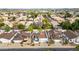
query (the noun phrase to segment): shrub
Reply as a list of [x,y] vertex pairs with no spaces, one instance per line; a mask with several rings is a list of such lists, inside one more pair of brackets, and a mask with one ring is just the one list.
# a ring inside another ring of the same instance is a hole
[[25,29],[25,25],[21,24],[18,24],[17,27],[19,29]]
[[5,25],[3,29],[7,32],[11,30],[11,28],[7,25]]
[[4,26],[5,24],[1,22],[0,23],[0,27]]

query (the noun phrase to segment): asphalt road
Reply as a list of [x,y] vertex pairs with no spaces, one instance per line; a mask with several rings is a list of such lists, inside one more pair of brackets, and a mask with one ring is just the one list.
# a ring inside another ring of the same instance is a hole
[[73,48],[4,48],[6,49],[2,48],[1,47],[0,51],[77,51]]

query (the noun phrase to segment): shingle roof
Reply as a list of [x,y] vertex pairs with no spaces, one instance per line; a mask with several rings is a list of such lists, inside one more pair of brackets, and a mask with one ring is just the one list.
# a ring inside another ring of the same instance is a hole
[[26,38],[29,37],[30,37],[31,33],[24,31],[21,32],[22,37]]
[[23,37],[22,36],[22,35],[18,33],[14,38],[13,40],[23,40],[25,38]]
[[69,30],[67,30],[67,31],[63,33],[70,39],[76,38],[77,36],[73,31]]
[[76,30],[77,33],[79,33],[79,30]]
[[12,37],[15,33],[13,32],[9,32],[11,33],[4,33],[0,34],[0,38],[11,39]]
[[59,39],[61,37],[59,37],[61,34],[61,32],[54,30],[50,30],[48,33],[49,39],[50,37],[54,39]]

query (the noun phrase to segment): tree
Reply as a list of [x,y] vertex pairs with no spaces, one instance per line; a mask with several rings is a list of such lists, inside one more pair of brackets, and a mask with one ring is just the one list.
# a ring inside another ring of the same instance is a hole
[[60,23],[60,25],[63,29],[67,29],[67,30],[71,29],[71,24],[67,19],[67,21]]
[[35,11],[30,11],[29,14],[30,14],[32,18],[36,18],[38,14],[38,13],[33,12]]
[[1,17],[0,22],[3,22],[5,20],[2,18]]
[[15,21],[16,17],[12,17],[12,21]]
[[11,28],[7,25],[5,25],[3,29],[7,32],[11,30]]
[[[53,25],[47,20],[49,19],[43,19],[42,23],[38,24],[39,23],[34,24],[36,23],[31,24],[28,28],[29,31],[33,31],[33,29],[38,29],[36,30],[42,31],[42,29],[49,29],[53,28]],[[41,24],[43,25],[40,25]]]
[[25,29],[25,25],[21,24],[18,24],[17,27],[19,29]]
[[42,27],[40,26],[34,25],[36,24],[31,24],[28,28],[29,31],[33,31],[33,29],[38,29],[36,30],[42,31]]
[[60,23],[60,25],[63,29],[72,30],[78,30],[79,28],[79,19],[76,19],[74,23],[73,21],[72,25],[68,20],[64,22]]
[[78,44],[75,48],[75,49],[79,51],[79,46]]
[[79,28],[79,19],[76,19],[74,23],[72,23],[72,27],[71,25],[72,30],[78,30]]
[[51,17],[51,13],[47,12],[48,17]]
[[28,30],[32,32],[33,30],[33,25],[31,24],[28,28]]
[[40,25],[38,28],[39,32],[43,31],[42,30],[42,27]]
[[64,18],[71,17],[72,17],[72,13],[71,15],[70,13],[66,11],[66,13],[64,17]]
[[42,20],[43,24],[44,24],[48,23],[48,18],[47,20],[46,18]]
[[50,23],[45,24],[47,25],[46,29],[50,29],[53,28],[53,25]]
[[68,40],[64,40],[63,44],[65,45],[69,43],[69,41]]
[[45,29],[49,29],[53,28],[53,25],[47,20],[49,19],[43,19],[42,23],[43,21],[43,25],[42,28]]
[[0,27],[4,26],[5,24],[1,22],[0,23]]
[[75,16],[78,17],[79,17],[79,13],[78,15]]

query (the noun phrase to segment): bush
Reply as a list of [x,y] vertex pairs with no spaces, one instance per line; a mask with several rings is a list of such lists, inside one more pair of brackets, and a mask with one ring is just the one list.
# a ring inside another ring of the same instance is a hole
[[75,49],[79,51],[79,46],[78,44],[75,48]]
[[0,22],[3,22],[4,20],[5,19],[0,19]]
[[[42,29],[52,29],[53,27],[53,25],[46,19],[45,18],[42,22],[43,25],[33,24],[31,24],[28,28],[29,31],[33,31],[33,29],[38,29],[36,30],[42,31]],[[41,24],[41,23],[40,22],[40,24]]]
[[65,45],[69,43],[69,42],[70,41],[66,40],[62,43]]
[[3,29],[7,32],[11,30],[11,29],[7,24],[6,27],[5,25]]
[[76,17],[79,17],[79,15],[76,15]]
[[43,25],[42,28],[45,29],[52,29],[53,27],[53,25],[47,20],[49,19],[43,19],[42,23],[43,21]]
[[67,11],[64,17],[64,18],[71,17],[73,17],[71,16],[73,15],[68,12]]
[[79,28],[79,19],[76,19],[74,23],[73,21],[72,25],[68,20],[64,22],[60,23],[60,25],[63,29],[72,30],[78,30]]
[[61,23],[60,22],[60,26],[64,29],[71,29],[71,25],[69,21],[66,21]]
[[18,24],[17,27],[19,29],[25,29],[25,25],[21,24]]
[[32,32],[33,30],[33,25],[31,24],[28,28],[28,30]]
[[1,22],[0,23],[0,27],[4,26],[5,24]]
[[33,12],[35,11],[30,11],[29,14],[30,14],[32,18],[36,18],[38,14],[38,13]]

